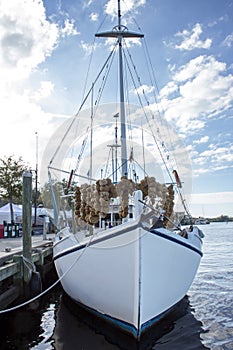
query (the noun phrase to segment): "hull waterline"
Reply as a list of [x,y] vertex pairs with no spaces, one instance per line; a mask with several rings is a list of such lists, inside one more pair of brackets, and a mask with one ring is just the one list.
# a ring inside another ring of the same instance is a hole
[[137,223],[131,222],[120,228],[114,228],[106,233],[100,233],[91,238],[87,238],[82,244],[78,243],[74,235],[70,234],[67,229],[63,231],[64,237],[54,244],[54,262],[64,290],[72,299],[93,313],[99,315],[121,329],[139,339],[142,333],[168,313],[186,294],[194,278],[201,259],[201,245],[196,244],[200,238],[194,234],[188,239],[179,236],[165,229],[147,230]]

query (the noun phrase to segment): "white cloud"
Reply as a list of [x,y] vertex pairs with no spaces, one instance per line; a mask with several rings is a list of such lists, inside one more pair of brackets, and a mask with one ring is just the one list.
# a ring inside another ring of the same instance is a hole
[[189,207],[193,216],[218,217],[216,216],[224,215],[233,216],[233,192],[215,192],[211,193],[200,193],[192,194],[190,202]]
[[211,158],[211,161],[214,162],[215,165],[217,165],[223,162],[223,163],[228,162],[233,162],[233,144],[232,146],[226,147],[216,147],[216,145],[213,149],[209,149],[205,151],[200,154],[201,157],[206,157]]
[[233,43],[233,33],[232,33],[228,35],[224,40],[222,44],[223,44],[223,46],[231,47]]
[[65,26],[61,29],[61,33],[62,37],[69,36],[73,36],[78,35],[80,34],[75,27],[75,21],[72,19],[66,19],[64,25]]
[[[145,5],[146,4],[146,0],[127,0],[127,4],[126,6],[126,2],[121,2],[121,12],[124,17],[128,12],[134,11],[137,11],[138,8]],[[109,15],[114,18],[117,17],[117,2],[114,0],[109,0],[105,6],[105,12]]]
[[[173,80],[166,85],[161,92],[161,103],[165,111],[165,115],[168,121],[173,120],[182,132],[186,133],[203,128],[207,119],[220,113],[232,107],[233,101],[233,76],[230,74],[227,75],[227,68],[225,63],[218,61],[212,56],[199,56],[178,69],[173,71]],[[175,97],[167,96],[170,91],[175,91]]]
[[[127,38],[125,41],[127,48],[129,48],[135,46],[141,46],[141,42],[140,38]],[[105,45],[110,47],[111,50],[116,42],[116,39],[114,38],[107,38],[105,41]]]
[[84,8],[89,8],[91,5],[93,1],[94,0],[88,0],[84,2],[83,7]]
[[214,193],[202,193],[192,194],[191,196],[191,200],[192,204],[201,204],[199,203],[208,204],[215,204],[217,200],[218,204],[225,203],[232,203],[233,205],[233,192],[216,192]]
[[154,86],[140,85],[142,86],[138,87],[135,91],[134,89],[134,94],[138,94],[140,95],[152,93],[154,90],[155,89]]
[[89,17],[90,17],[91,21],[97,21],[99,17],[98,13],[96,13],[92,12]]
[[25,1],[16,0],[14,1],[2,1],[0,4],[0,44],[2,49],[0,57],[0,68],[1,82],[18,79],[18,80],[28,76],[32,70],[45,60],[46,57],[50,55],[57,43],[58,39],[58,29],[56,25],[47,21],[42,1],[25,0]]
[[229,144],[229,145],[224,147],[210,144],[207,149],[199,153],[195,152],[192,155],[193,162],[194,168],[194,175],[199,176],[206,173],[213,173],[217,171],[220,171],[233,168],[233,145]]
[[160,90],[160,96],[163,98],[165,98],[172,94],[177,92],[178,90],[178,86],[176,82],[172,81],[168,83],[165,87]]
[[50,81],[41,81],[40,84],[40,88],[32,94],[32,99],[34,99],[36,101],[40,101],[42,99],[46,98],[50,96],[54,89],[54,84]]
[[199,144],[207,143],[209,140],[209,136],[204,136],[199,139],[194,141],[194,143]]
[[81,40],[81,41],[80,45],[83,50],[84,51],[86,55],[90,55],[99,45],[95,43],[94,44],[90,44]]
[[206,40],[202,41],[200,37],[203,31],[202,32],[202,27],[198,22],[192,29],[191,31],[185,30],[176,34],[177,37],[181,37],[183,40],[179,45],[175,45],[175,48],[181,50],[192,50],[196,48],[208,49],[211,47],[212,41],[211,39],[207,38]]
[[35,144],[35,131],[39,132],[41,143],[53,131],[50,122],[53,116],[43,111],[39,104],[41,100],[46,98],[52,94],[54,86],[50,80],[38,82],[39,86],[36,91],[30,82],[31,76],[53,51],[57,46],[59,38],[59,29],[57,25],[49,22],[46,18],[45,9],[41,0],[16,0],[12,1],[0,1],[0,45],[1,49],[0,54],[0,96],[1,132],[0,145],[2,155],[14,154],[18,156],[22,156],[25,161],[32,161],[33,155],[32,151]]

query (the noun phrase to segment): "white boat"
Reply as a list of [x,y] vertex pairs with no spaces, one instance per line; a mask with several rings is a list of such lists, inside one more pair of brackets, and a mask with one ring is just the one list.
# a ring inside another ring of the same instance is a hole
[[[119,103],[98,108],[100,112],[95,111],[95,103],[83,116],[79,109],[64,135],[49,164],[49,176],[54,207],[54,215],[58,230],[54,244],[54,262],[64,290],[75,302],[127,332],[139,340],[143,332],[169,312],[187,293],[196,275],[202,255],[202,232],[196,227],[191,226],[183,229],[177,227],[174,231],[173,216],[174,197],[180,197],[187,213],[187,206],[182,193],[182,184],[175,169],[162,165],[169,157],[163,157],[164,142],[158,139],[158,125],[154,117],[148,119],[146,114],[150,106],[147,102],[146,113],[141,104],[128,112],[125,100],[123,67],[130,62],[122,63],[125,57],[123,53],[124,45],[128,38],[143,38],[142,34],[131,32],[121,22],[121,8],[118,0],[118,25],[108,32],[98,33],[97,37],[115,38],[119,62]],[[158,150],[157,154],[162,158],[161,169],[168,171],[170,183],[163,183],[155,180],[155,161],[151,151],[154,147]],[[61,173],[60,181],[66,175],[69,191],[58,200],[57,188],[53,173]],[[89,97],[93,101],[94,88],[99,78],[105,82],[101,75],[110,63],[108,59],[81,104],[81,108]],[[79,152],[74,166],[68,169],[68,162],[64,157],[72,158],[66,148],[70,145]],[[109,146],[109,136],[112,127],[115,140]],[[108,173],[109,165],[104,165],[104,155],[113,168]],[[118,139],[118,115],[120,120],[120,143]],[[110,117],[108,122],[101,120],[103,115]],[[130,123],[126,121],[129,114],[132,118]],[[77,127],[81,136],[76,137]],[[69,202],[72,195],[75,202]],[[105,146],[110,152],[103,151]],[[87,119],[91,121],[87,128]],[[97,141],[96,149],[93,141]],[[74,212],[70,209],[74,204]],[[72,137],[76,138],[75,144]],[[112,122],[111,116],[115,117]]]
[[202,217],[199,217],[199,218],[195,220],[195,225],[203,225],[210,224],[209,220]]

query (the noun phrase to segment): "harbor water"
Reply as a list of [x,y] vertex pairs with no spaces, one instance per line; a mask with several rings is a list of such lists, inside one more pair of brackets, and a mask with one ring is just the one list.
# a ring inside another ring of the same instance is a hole
[[118,333],[106,324],[85,314],[83,310],[76,309],[71,301],[63,292],[60,286],[56,287],[36,302],[16,311],[0,315],[0,350],[26,349],[41,350],[49,349],[66,350],[76,350],[103,349],[110,350],[119,349],[192,350],[204,349],[219,350],[233,350],[233,222],[228,223],[215,223],[199,226],[205,232],[204,245],[204,255],[198,273],[188,294],[166,318],[152,329],[142,340],[139,344],[134,342],[130,338]]

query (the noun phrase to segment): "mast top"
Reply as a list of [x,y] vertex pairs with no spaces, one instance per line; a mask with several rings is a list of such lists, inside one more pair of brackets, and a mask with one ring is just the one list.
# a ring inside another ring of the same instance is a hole
[[135,37],[139,38],[143,38],[144,36],[144,34],[132,32],[130,30],[129,32],[127,27],[121,24],[121,17],[120,0],[118,0],[118,25],[117,25],[114,27],[113,27],[112,31],[108,31],[100,33],[96,33],[95,36],[98,37],[113,37],[120,38],[118,37],[131,38]]

